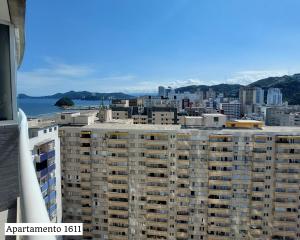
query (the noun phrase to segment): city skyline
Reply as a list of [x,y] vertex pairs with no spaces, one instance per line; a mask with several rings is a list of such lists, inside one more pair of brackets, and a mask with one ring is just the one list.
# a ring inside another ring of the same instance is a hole
[[241,2],[233,0],[225,3],[218,1],[209,2],[187,1],[152,1],[148,4],[135,1],[117,2],[91,1],[89,5],[82,5],[79,0],[72,3],[72,7],[58,1],[44,2],[28,2],[26,24],[27,47],[23,66],[19,69],[18,82],[18,92],[34,95],[43,95],[71,90],[82,90],[104,92],[115,92],[120,91],[128,93],[145,92],[153,92],[158,85],[177,86],[196,84],[240,83],[244,84],[270,76],[280,76],[299,72],[298,19],[297,10],[300,3],[295,1],[287,1],[283,3],[279,1],[253,1]]
[[[192,83],[210,85],[215,83],[208,79],[222,79],[227,83],[243,79],[242,84],[252,79],[285,74],[279,68],[268,70],[266,66],[284,65],[290,75],[298,50],[295,28],[298,4],[292,0],[287,0],[284,6],[277,1],[255,0],[250,3],[234,0],[209,2],[192,0],[138,1],[85,1],[72,0],[71,8],[63,1],[57,1],[27,4],[26,0],[0,0],[0,152],[0,238],[12,238],[34,240],[42,238],[46,240],[70,239],[103,240],[187,240],[194,239],[211,240],[250,239],[296,240],[300,238],[300,75],[269,78],[249,85],[192,86],[175,90],[171,88]],[[17,97],[17,92],[45,95],[50,91],[63,92],[64,88],[90,92],[58,94],[51,98],[35,98]],[[95,94],[95,91],[123,91],[148,90],[155,86],[156,94],[133,97],[125,94]],[[204,74],[184,81],[172,80],[172,76],[180,79],[196,70]],[[25,10],[29,16],[25,41]],[[225,77],[227,73],[236,73],[235,78]],[[268,25],[275,27],[262,34]],[[19,67],[19,86],[17,91],[17,73]],[[207,78],[202,84],[200,76]]]

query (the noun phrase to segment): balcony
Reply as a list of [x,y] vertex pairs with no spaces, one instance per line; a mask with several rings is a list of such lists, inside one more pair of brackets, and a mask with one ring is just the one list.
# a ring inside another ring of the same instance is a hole
[[47,153],[41,153],[40,156],[40,162],[42,162],[48,159],[48,157]]
[[147,164],[166,164],[168,163],[166,159],[162,158],[145,158],[145,162],[147,162]]
[[295,232],[291,232],[279,230],[276,229],[278,228],[274,228],[273,233],[272,231],[273,236],[279,237],[276,239],[298,239],[296,238],[296,234]]
[[[253,236],[255,238],[257,238],[261,236],[262,234],[262,230],[260,229],[250,229],[250,233],[252,237]],[[251,226],[254,227],[256,226]]]
[[[165,222],[160,221],[161,222],[155,221],[150,221],[149,218],[147,224],[148,226],[159,227],[163,227],[167,228],[168,227],[168,223],[167,219]],[[164,221],[164,219],[162,220]]]
[[45,168],[39,171],[37,171],[37,174],[39,178],[41,178],[47,175],[48,173],[48,168]]
[[210,142],[209,145],[211,147],[231,147],[235,144],[232,142]]
[[145,209],[148,210],[146,209],[151,209],[164,210],[168,210],[168,206],[167,204],[163,205],[164,204],[159,204],[147,203],[147,205],[145,205]]
[[56,167],[55,164],[53,164],[48,167],[48,172],[50,172],[54,171]]
[[227,151],[210,151],[210,156],[215,157],[233,157],[233,152]]
[[[29,146],[28,125],[26,116],[22,110],[19,111],[19,116],[20,138],[19,142],[20,154],[20,191],[21,189],[20,197],[21,223],[50,223],[49,214],[51,215],[56,209],[56,205],[52,205],[49,209],[49,213],[48,213],[38,180],[31,154],[29,150]],[[56,240],[55,236],[43,236],[43,239],[48,240]],[[28,236],[27,239],[32,240],[39,239],[39,236]],[[41,174],[45,174],[48,172],[49,168],[41,170]],[[55,168],[55,164],[50,170]]]
[[146,215],[146,219],[151,218],[149,219],[158,218],[163,219],[167,219],[169,218],[168,214],[160,213],[149,213],[149,211]]
[[48,188],[48,182],[47,182],[41,186],[41,191],[43,192],[47,190]]
[[177,232],[176,236],[178,237],[176,238],[182,238],[187,239],[189,235],[188,234],[187,232]]
[[144,144],[145,146],[154,145],[161,145],[159,146],[164,145],[168,145],[169,141],[168,143],[168,139],[156,139],[152,140],[150,139],[146,139],[144,140]]
[[55,150],[52,150],[47,153],[48,159],[51,158],[55,157]]
[[189,160],[188,159],[178,158],[177,160],[177,164],[180,165],[188,166],[189,164]]
[[[167,231],[163,231],[153,230],[149,229],[148,231],[147,229],[147,233],[152,235],[155,236],[159,237],[160,236],[168,237],[169,235]],[[159,239],[161,238],[156,238]]]
[[120,139],[116,138],[118,139],[113,138],[109,138],[107,142],[109,143],[107,144],[127,144],[128,142],[128,140],[126,139]]
[[53,215],[53,214],[56,210],[57,209],[57,205],[55,204],[51,206],[50,207],[48,212],[50,216]]
[[162,168],[156,167],[158,168],[153,168],[147,167],[146,170],[147,173],[162,173],[167,174],[168,173],[168,169],[166,168]]

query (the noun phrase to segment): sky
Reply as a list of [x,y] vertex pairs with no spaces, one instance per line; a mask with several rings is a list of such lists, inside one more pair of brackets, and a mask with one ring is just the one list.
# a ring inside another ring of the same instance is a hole
[[155,92],[159,85],[177,87],[195,84],[203,84],[210,85],[222,83],[235,83],[246,84],[270,76],[278,76],[300,72],[300,0],[147,0],[27,0],[26,19],[26,43],[23,63],[18,72],[18,92],[38,96],[73,90],[78,91],[141,93]]

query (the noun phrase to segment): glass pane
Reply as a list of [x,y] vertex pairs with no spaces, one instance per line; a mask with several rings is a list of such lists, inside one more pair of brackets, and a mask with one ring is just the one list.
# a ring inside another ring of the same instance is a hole
[[1,24],[0,25],[0,121],[3,120],[12,120],[13,118],[12,99],[11,78],[11,74],[10,55],[10,45],[9,30],[9,26]]

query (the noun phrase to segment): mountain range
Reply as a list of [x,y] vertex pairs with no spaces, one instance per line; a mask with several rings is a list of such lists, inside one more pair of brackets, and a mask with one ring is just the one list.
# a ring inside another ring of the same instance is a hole
[[18,98],[42,98],[59,99],[63,97],[67,97],[71,99],[82,100],[99,100],[118,99],[130,99],[135,97],[133,96],[119,92],[113,93],[94,93],[86,91],[81,91],[77,92],[73,91],[68,91],[70,92],[62,93],[57,93],[52,95],[35,97],[26,95],[27,94],[20,94],[19,93]]
[[[288,101],[289,105],[296,105],[300,104],[300,74],[296,74],[292,75],[287,75],[279,77],[270,77],[256,81],[247,86],[260,87],[265,90],[265,97],[267,92],[268,88],[280,88],[282,92],[284,101]],[[187,91],[193,93],[197,91],[198,89],[202,91],[206,91],[211,88],[218,93],[223,93],[227,97],[238,97],[239,93],[239,89],[244,85],[236,84],[219,84],[217,85],[208,86],[204,85],[193,85],[182,87],[175,89],[176,92],[183,92]]]
[[[265,90],[265,97],[268,88],[280,88],[282,92],[284,101],[288,101],[289,105],[295,105],[300,104],[300,74],[296,74],[292,75],[287,75],[279,77],[270,77],[256,81],[247,86],[260,87]],[[74,92],[76,91],[70,91],[65,93],[57,93],[53,95],[37,97],[34,97],[23,94],[18,95],[19,98],[49,98],[58,99],[63,97],[67,97],[71,99],[93,100],[122,99],[130,99],[135,97],[121,92],[111,93],[93,93],[86,91]],[[198,89],[204,92],[211,88],[218,93],[223,93],[227,97],[238,97],[239,93],[239,89],[244,85],[236,84],[220,84],[216,85],[209,86],[205,85],[193,85],[177,88],[174,90],[177,92],[188,92],[195,93]]]

